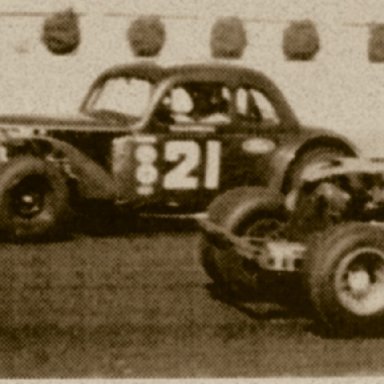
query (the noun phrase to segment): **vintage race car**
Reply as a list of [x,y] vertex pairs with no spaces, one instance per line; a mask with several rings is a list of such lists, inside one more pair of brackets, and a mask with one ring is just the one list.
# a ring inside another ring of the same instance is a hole
[[323,329],[341,335],[352,335],[383,331],[384,321],[384,160],[342,158],[312,165],[302,173],[300,184],[285,197],[278,192],[258,187],[242,187],[227,192],[215,199],[208,208],[208,219],[199,219],[204,234],[201,249],[201,259],[203,267],[222,292],[238,299],[256,300],[276,300],[284,304],[294,303],[298,296],[307,297],[316,317]]
[[130,212],[152,215],[191,216],[204,212],[213,198],[221,192],[238,186],[255,185],[268,186],[286,193],[293,188],[305,165],[338,156],[357,156],[357,149],[347,140],[329,131],[302,127],[280,90],[262,73],[234,66],[219,64],[183,65],[164,68],[149,62],[112,67],[100,75],[92,85],[81,106],[79,114],[62,118],[38,116],[0,116],[0,231],[18,240],[33,239],[62,231],[69,212],[78,212],[90,207],[97,214],[102,203],[112,203],[115,207],[128,208]]

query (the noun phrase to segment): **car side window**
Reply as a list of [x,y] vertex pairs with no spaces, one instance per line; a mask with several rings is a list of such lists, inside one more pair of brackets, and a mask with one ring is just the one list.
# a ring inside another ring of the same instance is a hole
[[95,110],[106,110],[137,117],[142,116],[149,102],[152,91],[152,84],[145,80],[133,78],[129,79],[122,77],[112,78],[105,82],[102,89],[94,103],[93,108]]
[[167,93],[160,104],[161,115],[157,117],[163,121],[178,124],[188,123],[213,125],[218,124],[229,123],[230,119],[229,111],[230,99],[230,92],[223,84],[211,83],[187,82],[189,83],[178,84]]
[[266,122],[274,124],[279,124],[279,118],[274,107],[266,97],[265,95],[255,89],[242,87],[236,90],[235,101],[236,115],[240,118],[250,122],[255,122],[259,123]]

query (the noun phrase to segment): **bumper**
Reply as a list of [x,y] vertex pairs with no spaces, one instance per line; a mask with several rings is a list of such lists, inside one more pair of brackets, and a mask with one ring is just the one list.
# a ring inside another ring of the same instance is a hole
[[306,248],[305,244],[296,242],[290,242],[286,239],[274,240],[269,240],[264,238],[246,237],[240,237],[228,231],[222,227],[206,219],[202,219],[198,221],[203,233],[209,243],[221,251],[224,258],[226,252],[234,252],[239,256],[257,264],[259,268],[266,270],[278,272],[295,272],[300,271]]

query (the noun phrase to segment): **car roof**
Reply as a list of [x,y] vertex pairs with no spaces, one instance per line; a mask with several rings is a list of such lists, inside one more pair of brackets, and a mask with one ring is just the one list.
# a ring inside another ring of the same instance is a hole
[[95,83],[99,83],[104,81],[109,78],[120,77],[128,77],[135,76],[144,78],[154,82],[158,81],[165,76],[164,68],[154,63],[148,62],[138,62],[129,64],[117,65],[107,69],[98,76]]
[[258,90],[268,95],[275,107],[287,120],[298,121],[279,88],[265,75],[260,71],[232,64],[222,63],[217,62],[205,63],[182,64],[167,66],[161,66],[155,63],[146,61],[137,61],[139,62],[114,66],[101,73],[92,85],[86,97],[86,100],[94,89],[109,78],[118,77],[137,77],[148,80],[154,83],[158,83],[162,81],[171,81],[180,82],[184,81],[221,82],[232,88],[239,86],[256,86]]
[[261,78],[266,79],[265,75],[258,71],[251,69],[235,65],[220,63],[205,63],[201,64],[187,64],[170,66],[165,69],[168,76],[172,76],[201,77],[202,79],[207,78],[221,78],[228,81],[239,82],[242,80],[252,79],[260,77]]
[[213,80],[221,81],[235,85],[243,83],[261,82],[264,83],[272,83],[262,72],[236,65],[220,63],[183,64],[164,67],[152,62],[139,62],[135,63],[114,66],[103,72],[96,80],[97,83],[104,81],[108,78],[118,77],[123,76],[128,77],[133,75],[147,79],[153,82],[157,82],[164,78],[173,77],[177,77],[205,81]]

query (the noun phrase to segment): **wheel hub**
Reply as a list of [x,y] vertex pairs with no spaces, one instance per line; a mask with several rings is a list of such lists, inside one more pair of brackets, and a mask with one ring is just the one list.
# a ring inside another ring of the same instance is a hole
[[337,267],[335,275],[336,291],[340,301],[346,309],[360,316],[368,316],[384,309],[384,254],[380,250],[373,248],[367,247],[358,249],[348,254]]
[[43,182],[40,178],[30,177],[32,178],[27,178],[22,181],[14,188],[10,192],[11,209],[16,215],[20,217],[29,219],[34,216],[38,214],[43,210],[46,191],[46,188]]
[[19,210],[22,215],[26,215],[26,216],[35,214],[41,211],[42,207],[42,197],[37,194],[25,194],[20,197],[20,199]]
[[34,200],[34,197],[31,195],[23,195],[21,198],[21,202],[25,204],[29,204],[29,205],[33,204]]
[[356,295],[357,296],[362,296],[368,293],[371,286],[371,279],[367,271],[363,270],[359,270],[357,271],[352,271],[348,273],[347,281],[349,286],[351,290],[351,293]]

